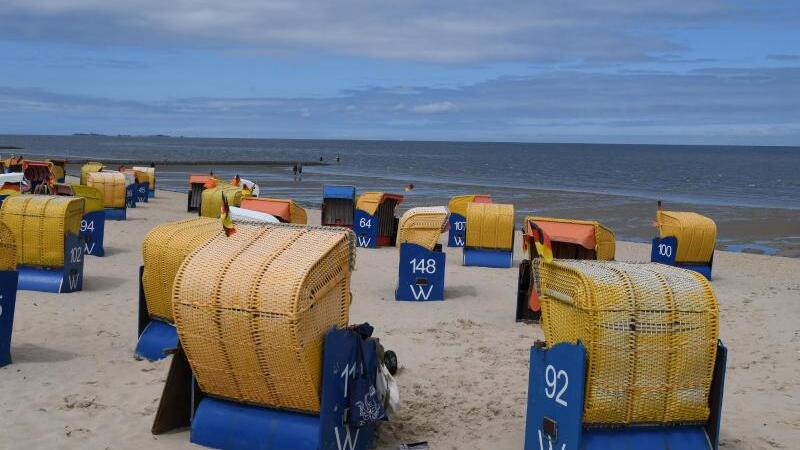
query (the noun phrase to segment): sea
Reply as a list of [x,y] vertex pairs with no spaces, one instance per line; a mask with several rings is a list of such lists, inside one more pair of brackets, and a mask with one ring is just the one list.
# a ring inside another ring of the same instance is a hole
[[720,248],[793,256],[800,254],[800,147],[706,146],[413,141],[245,139],[79,135],[73,136],[0,135],[0,146],[17,146],[22,150],[0,150],[0,155],[21,154],[29,157],[54,156],[76,159],[119,159],[189,161],[229,160],[244,161],[322,161],[324,165],[304,165],[302,179],[295,179],[290,165],[279,167],[246,164],[230,167],[168,165],[157,169],[158,189],[188,191],[187,175],[212,171],[225,178],[238,174],[257,183],[268,196],[288,196],[313,208],[321,203],[321,187],[325,184],[352,184],[361,192],[375,190],[407,194],[403,207],[444,204],[450,196],[465,193],[490,193],[497,202],[514,203],[518,216],[533,214],[601,220],[617,232],[617,238],[645,242],[653,235],[652,224],[657,199],[663,201],[666,208],[695,210],[718,220]]

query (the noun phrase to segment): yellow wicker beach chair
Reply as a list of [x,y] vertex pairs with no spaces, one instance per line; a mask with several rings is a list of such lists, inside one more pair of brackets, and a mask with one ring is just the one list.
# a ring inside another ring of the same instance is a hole
[[514,206],[509,204],[489,204],[472,202],[468,204],[466,218],[467,222],[466,247],[507,250],[511,250],[513,246],[514,220]]
[[15,237],[12,231],[4,222],[0,221],[0,271],[12,271],[16,270],[17,258]]
[[466,217],[468,203],[492,203],[491,197],[487,194],[471,194],[469,195],[461,195],[452,197],[448,204],[448,209],[451,214],[457,214],[463,217]]
[[709,416],[709,392],[714,370],[718,339],[718,307],[714,293],[706,279],[698,273],[660,264],[607,262],[586,260],[556,260],[549,262],[537,259],[535,264],[542,304],[543,329],[548,347],[564,342],[574,343],[579,341],[586,347],[588,355],[583,421],[587,424],[623,425],[632,424],[703,423]]
[[439,242],[441,233],[445,231],[447,227],[449,214],[447,208],[441,206],[439,207],[422,207],[412,208],[402,215],[399,222],[399,232],[397,242],[398,245],[406,242],[416,244],[426,248],[429,250],[433,250]]
[[175,277],[181,264],[188,255],[215,235],[224,232],[219,220],[202,217],[166,223],[154,227],[145,237],[142,247],[142,254],[144,263],[142,277],[142,285],[144,292],[149,317],[156,317],[170,323],[174,321],[172,310],[172,289]]
[[141,172],[147,174],[150,192],[155,190],[156,180],[155,167],[147,167],[135,166],[132,168],[136,171]]
[[255,197],[247,197],[242,199],[240,208],[266,213],[275,217],[283,223],[307,224],[307,213],[305,209],[290,199],[259,198]]
[[658,210],[656,218],[660,238],[671,236],[676,237],[678,242],[677,247],[676,262],[691,264],[704,264],[710,261],[715,248],[717,231],[715,222],[709,218],[693,212],[682,212]]
[[17,245],[17,261],[18,265],[49,267],[62,267],[64,263],[65,235],[67,232],[78,236],[84,208],[84,199],[75,197],[35,195],[21,195],[7,198],[0,209],[0,218],[14,234]]
[[103,206],[106,208],[126,208],[126,183],[124,174],[113,171],[103,171],[101,172],[93,172],[87,173],[87,177],[86,186],[96,188],[102,194],[103,200]]
[[200,216],[214,218],[220,217],[222,202],[222,196],[224,195],[228,202],[229,206],[233,206],[240,207],[243,197],[242,188],[227,184],[221,183],[214,187],[205,189],[201,193]]
[[87,185],[87,177],[88,173],[99,172],[103,170],[104,166],[102,163],[96,162],[88,162],[87,164],[83,165],[81,169],[80,182],[81,185]]
[[173,289],[173,312],[181,344],[202,391],[209,395],[253,404],[313,413],[319,413],[323,340],[330,327],[344,327],[348,322],[351,268],[354,261],[354,236],[350,230],[277,224],[259,225],[240,224],[233,236],[218,235],[205,243],[188,256],[178,270]]

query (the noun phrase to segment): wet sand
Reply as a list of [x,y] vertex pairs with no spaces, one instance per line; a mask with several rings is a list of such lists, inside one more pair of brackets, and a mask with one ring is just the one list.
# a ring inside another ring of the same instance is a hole
[[[138,273],[143,235],[156,224],[187,217],[185,195],[160,190],[156,199],[129,211],[128,222],[108,222],[106,234],[107,257],[86,259],[84,291],[72,294],[18,293],[12,348],[13,363],[0,371],[0,449],[176,449],[191,448],[187,430],[152,437],[150,429],[169,363],[133,360],[136,337]],[[357,270],[353,273],[351,323],[370,321],[386,347],[397,351],[401,368],[397,376],[403,408],[399,415],[381,427],[377,440],[377,449],[395,449],[401,442],[430,441],[432,449],[522,449],[527,393],[529,349],[535,339],[543,337],[539,326],[514,323],[517,270],[462,267],[460,250],[448,249],[445,302],[414,303],[394,301],[398,253],[396,248],[358,251]],[[722,448],[730,450],[796,448],[800,433],[800,332],[797,323],[800,316],[800,259],[722,252],[716,252],[714,286],[720,305],[720,336],[730,348],[722,431]],[[646,260],[649,255],[649,245],[619,242],[617,256],[621,260]],[[319,222],[319,212],[309,209],[310,224]]]

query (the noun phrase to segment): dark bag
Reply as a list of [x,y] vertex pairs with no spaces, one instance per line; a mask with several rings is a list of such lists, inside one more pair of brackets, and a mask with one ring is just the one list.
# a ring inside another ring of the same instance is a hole
[[363,346],[367,344],[358,333],[352,333],[352,337],[356,344],[356,362],[357,366],[355,379],[350,382],[352,387],[349,391],[349,424],[356,427],[361,427],[379,422],[387,419],[386,413],[384,409],[376,388],[376,381],[374,375],[368,368],[365,360]]

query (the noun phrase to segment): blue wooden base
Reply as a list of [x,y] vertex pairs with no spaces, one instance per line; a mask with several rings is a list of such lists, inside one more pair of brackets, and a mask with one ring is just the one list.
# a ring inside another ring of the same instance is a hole
[[466,218],[459,214],[451,213],[449,219],[449,224],[448,247],[464,247],[466,238]]
[[[345,424],[345,413],[350,406],[347,394],[348,382],[355,379],[356,350],[357,343],[352,333],[347,331],[332,329],[326,335],[323,356],[323,373],[320,415],[310,415],[264,407],[253,406],[207,397],[201,399],[191,424],[191,442],[206,447],[234,450],[365,450],[371,446],[374,433],[374,425],[357,428]],[[376,374],[377,364],[375,342],[370,340],[362,343],[367,369]]]
[[138,183],[134,186],[136,186],[136,192],[137,202],[142,203],[147,203],[149,198],[149,183]]
[[525,450],[603,450],[626,449],[661,450],[717,450],[727,352],[723,344],[719,344],[717,358],[709,401],[711,413],[706,425],[676,426],[635,426],[611,428],[595,427],[587,428],[582,425],[583,404],[587,358],[585,347],[581,344],[561,343],[549,349],[532,347],[530,359],[528,401],[525,436]]
[[155,198],[155,190],[149,190],[148,188],[148,198]]
[[84,244],[83,240],[77,236],[67,233],[65,239],[64,266],[59,268],[17,266],[18,278],[18,290],[25,290],[58,293],[67,293],[81,290],[83,277],[83,259]]
[[104,233],[105,211],[94,211],[84,215],[81,222],[80,231],[80,236],[84,242],[84,254],[101,257],[104,257]]
[[509,268],[513,266],[513,252],[510,250],[492,250],[464,247],[463,254],[463,266],[475,266],[495,268]]
[[15,307],[18,278],[18,273],[15,271],[0,271],[0,368],[11,363],[10,346],[13,327],[13,322]]
[[396,290],[396,300],[419,301],[444,300],[444,286],[446,254],[440,251],[432,251],[418,245],[404,242],[400,247],[399,270],[398,286]]
[[378,238],[377,234],[379,226],[378,225],[378,218],[361,210],[355,210],[353,230],[356,235],[356,246],[364,248],[378,248]]
[[136,192],[137,184],[131,184],[126,187],[126,208],[136,208],[137,200],[138,200]]
[[652,242],[651,251],[651,262],[655,262],[678,267],[694,271],[699,273],[709,280],[713,279],[711,275],[713,262],[713,254],[710,261],[706,264],[687,263],[676,261],[676,257],[678,246],[678,241],[676,237],[672,236],[661,238],[654,238]]
[[152,319],[144,329],[139,337],[135,350],[135,357],[139,359],[146,359],[152,361],[160,360],[166,357],[177,348],[179,339],[175,326],[166,322],[156,319]]
[[107,220],[122,221],[126,220],[126,208],[105,208],[105,219]]

